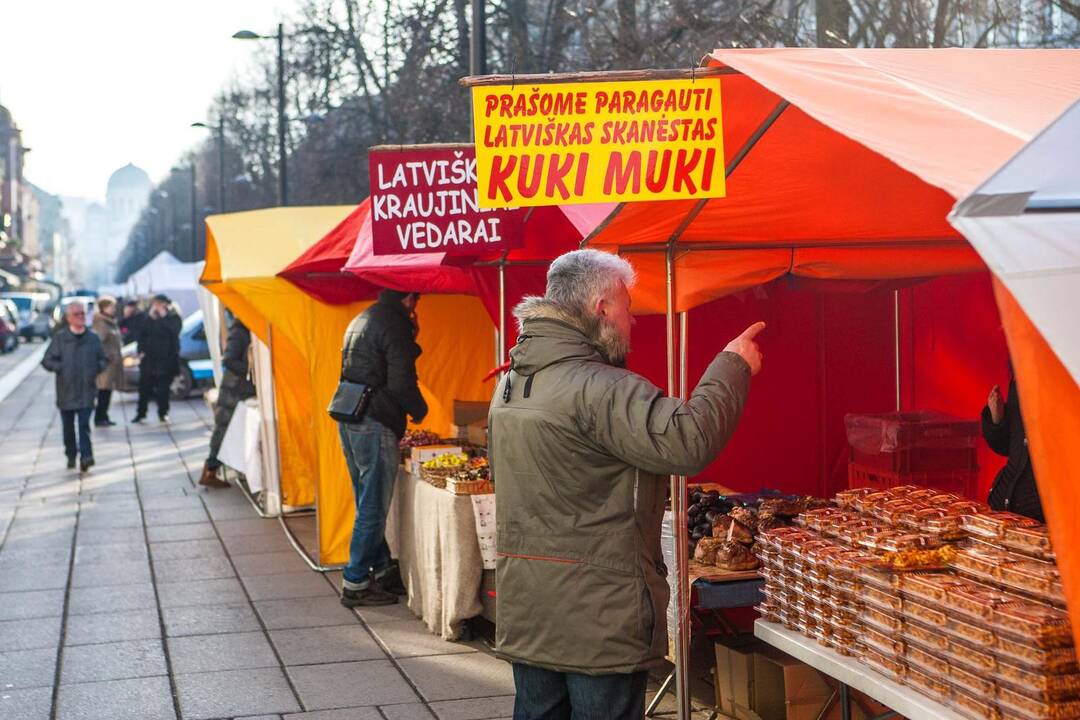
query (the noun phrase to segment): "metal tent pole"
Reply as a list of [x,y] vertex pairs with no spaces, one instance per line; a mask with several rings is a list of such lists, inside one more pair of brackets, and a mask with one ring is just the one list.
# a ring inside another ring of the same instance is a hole
[[505,256],[498,266],[499,294],[499,304],[498,308],[499,312],[498,331],[499,344],[498,349],[497,366],[501,366],[505,362],[506,348],[506,292],[505,283],[506,265]]
[[895,381],[896,403],[896,412],[902,412],[902,379],[901,356],[900,301],[900,290],[894,290],[894,338],[895,360]]
[[[677,720],[690,720],[689,674],[689,653],[690,631],[688,620],[688,560],[686,550],[687,522],[686,507],[686,477],[671,476],[671,499],[676,587],[671,589],[674,598],[675,620],[676,625],[674,637],[675,691],[677,707]],[[666,257],[666,298],[668,394],[673,397],[676,392],[675,301],[674,247],[668,249]],[[685,321],[680,334],[680,346],[685,346]],[[685,392],[685,378],[679,382]]]

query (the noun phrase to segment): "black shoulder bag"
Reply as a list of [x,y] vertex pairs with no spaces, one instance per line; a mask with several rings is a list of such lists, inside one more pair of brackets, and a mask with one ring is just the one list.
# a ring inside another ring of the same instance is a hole
[[363,421],[375,388],[364,383],[356,383],[342,377],[328,408],[328,414],[336,421],[349,424],[357,424]]

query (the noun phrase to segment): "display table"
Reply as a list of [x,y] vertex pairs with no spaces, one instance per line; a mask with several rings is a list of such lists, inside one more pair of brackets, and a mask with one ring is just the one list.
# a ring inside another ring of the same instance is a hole
[[387,524],[386,537],[392,553],[399,561],[403,578],[409,592],[407,603],[411,611],[424,621],[430,631],[447,640],[455,640],[460,636],[464,620],[480,615],[483,609],[480,598],[483,564],[474,515],[472,495],[456,495],[428,484],[402,468],[399,472]]
[[845,657],[825,647],[797,632],[788,630],[781,625],[758,620],[755,624],[756,637],[838,681],[840,685],[840,699],[842,715],[846,719],[850,717],[848,689],[852,687],[910,720],[964,720],[963,716],[914,690],[896,683],[877,673],[854,658]]

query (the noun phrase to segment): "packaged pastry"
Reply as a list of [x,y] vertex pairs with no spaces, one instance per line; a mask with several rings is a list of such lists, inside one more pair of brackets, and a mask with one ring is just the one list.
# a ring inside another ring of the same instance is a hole
[[904,613],[905,617],[913,619],[931,627],[942,628],[947,624],[948,617],[945,612],[925,604],[913,601],[908,601],[904,607]]
[[1035,527],[1041,523],[1024,516],[1008,512],[992,511],[963,516],[963,527],[969,533],[997,541],[1001,541],[1004,537],[1007,529],[1019,527]]
[[1006,529],[1001,543],[1009,549],[1044,560],[1053,560],[1054,556],[1050,540],[1048,528],[1044,525],[1030,527],[1011,527]]
[[1000,634],[996,637],[994,650],[1000,660],[1035,670],[1053,674],[1080,672],[1074,647],[1048,648],[1040,648],[1027,641],[1015,640]]
[[949,671],[949,665],[947,661],[914,645],[906,648],[905,658],[908,664],[917,667],[925,672],[941,676],[947,676]]
[[906,664],[901,660],[888,657],[874,650],[864,647],[859,654],[860,660],[871,667],[876,671],[897,682],[903,683],[906,672]]
[[978,649],[961,642],[950,640],[949,649],[942,655],[951,663],[959,664],[969,670],[986,674],[993,673],[997,667],[996,657],[986,649]]
[[949,698],[950,690],[948,683],[909,664],[904,683],[932,699],[943,702]]
[[833,644],[833,649],[842,656],[849,657],[857,656],[860,651],[856,636],[852,635],[842,637],[836,633],[834,627]]
[[996,582],[1001,567],[1015,561],[1015,557],[1009,553],[973,544],[958,550],[951,563],[953,567],[977,578]]
[[1067,612],[1031,601],[1018,601],[1000,606],[996,609],[991,624],[998,632],[1018,641],[1026,641],[1042,648],[1068,647],[1072,645],[1071,626]]
[[887,633],[896,634],[901,633],[903,626],[902,619],[892,614],[882,611],[868,605],[864,606],[859,616],[863,623],[874,628]]
[[1006,586],[1054,603],[1064,605],[1065,601],[1064,591],[1056,565],[1036,560],[1021,560],[1002,567],[999,572],[999,581]]
[[916,622],[904,622],[902,636],[906,642],[916,644],[937,652],[947,651],[949,646],[949,636],[936,629],[931,629]]
[[895,592],[887,592],[866,584],[859,593],[859,598],[864,602],[886,612],[898,614],[902,613],[903,609],[903,602],[900,596]]
[[869,532],[876,531],[882,527],[879,524],[871,520],[863,518],[839,523],[832,528],[832,531],[837,540],[849,546],[857,546],[859,540]]
[[824,625],[817,625],[812,632],[812,636],[818,643],[824,647],[832,647],[833,643],[832,632],[831,627]]
[[907,596],[931,603],[944,603],[949,593],[955,588],[971,584],[951,573],[937,572],[912,572],[900,575],[900,591]]
[[883,530],[869,533],[857,542],[860,546],[874,552],[897,552],[928,549],[936,546],[937,542],[927,536],[896,530]]
[[955,587],[945,599],[944,604],[947,608],[968,617],[986,622],[990,621],[996,609],[1002,605],[1016,601],[1017,597],[1009,595],[989,586],[973,582],[969,584]]
[[895,526],[899,525],[903,518],[916,512],[919,508],[916,504],[904,499],[898,500],[891,500],[875,508],[873,514],[880,519],[889,524]]
[[1047,702],[1028,697],[1021,693],[999,684],[997,691],[998,703],[1004,713],[1012,713],[1025,720],[1073,720],[1080,717],[1080,700]]
[[939,519],[947,516],[946,510],[940,508],[926,507],[918,507],[907,515],[898,518],[898,523],[906,529],[918,532],[922,532],[927,521],[931,519]]
[[935,535],[944,541],[951,542],[960,540],[967,536],[962,524],[961,516],[945,514],[939,517],[929,517],[921,518],[920,531]]
[[858,576],[859,581],[865,586],[872,586],[888,592],[898,591],[900,587],[900,578],[898,574],[893,572],[890,566],[875,560],[867,559],[860,564]]
[[780,623],[779,606],[770,602],[762,602],[754,608],[760,616],[761,619],[769,622],[776,623]]
[[830,575],[826,581],[826,585],[832,592],[844,597],[849,597],[860,591],[861,586],[858,582],[852,579]]
[[989,512],[990,508],[986,504],[964,499],[955,499],[955,501],[944,506],[950,515],[972,515]]
[[994,648],[996,637],[993,630],[977,624],[963,620],[955,616],[949,616],[943,630],[952,636],[977,648]]
[[853,508],[856,500],[857,499],[873,492],[873,488],[864,487],[839,491],[834,498],[834,502],[842,509]]
[[894,635],[883,633],[868,625],[863,628],[860,634],[861,640],[863,644],[887,656],[903,658],[905,652],[905,645],[903,641],[896,639]]
[[783,527],[766,531],[759,534],[758,538],[759,542],[774,547],[779,550],[783,549],[785,539],[794,535],[805,535],[806,533],[799,528],[791,527]]
[[828,524],[831,519],[835,520],[837,516],[846,517],[846,513],[842,510],[838,508],[827,507],[807,511],[795,518],[795,522],[799,525],[810,530],[821,532],[824,525]]
[[959,689],[952,691],[950,706],[959,713],[973,720],[999,720],[1001,716],[992,698],[988,701],[985,697],[975,697]]
[[912,501],[926,502],[940,494],[939,491],[932,488],[920,488],[907,492],[907,498]]
[[1080,697],[1080,674],[1059,674],[1053,675],[1038,671],[1035,671],[1005,662],[999,662],[997,669],[997,681],[1026,696],[1048,702],[1071,699]]
[[949,677],[953,684],[962,689],[972,693],[979,697],[995,698],[996,688],[996,683],[994,679],[983,674],[973,672],[956,663],[949,663]]

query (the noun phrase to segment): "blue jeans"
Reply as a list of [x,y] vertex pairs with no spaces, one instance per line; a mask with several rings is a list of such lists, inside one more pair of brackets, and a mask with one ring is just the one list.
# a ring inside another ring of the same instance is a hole
[[[91,442],[90,419],[94,411],[93,407],[76,410],[61,410],[61,414],[65,451],[68,458],[74,460],[78,454],[85,460],[92,459],[93,455]],[[76,418],[78,422],[78,437],[76,443]]]
[[370,584],[369,576],[373,572],[377,574],[389,568],[393,562],[385,538],[385,527],[400,459],[398,441],[395,434],[377,421],[366,418],[359,424],[339,423],[339,432],[353,487],[356,506],[356,515],[350,547],[350,560],[344,571],[344,587],[349,590],[363,590]]
[[640,720],[644,717],[648,671],[625,674],[615,674],[594,676],[574,673],[560,673],[515,662],[513,669],[516,691],[513,720]]

